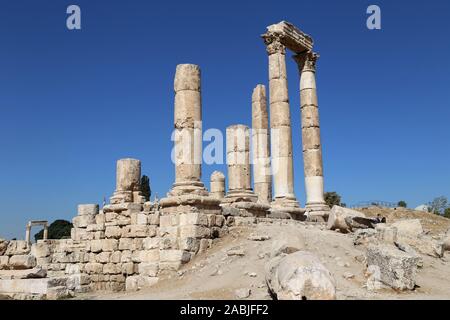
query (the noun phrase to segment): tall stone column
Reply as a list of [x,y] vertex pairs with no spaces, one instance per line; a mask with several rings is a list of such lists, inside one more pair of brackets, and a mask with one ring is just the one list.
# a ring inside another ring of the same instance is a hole
[[140,190],[141,168],[141,164],[140,160],[128,158],[118,160],[116,166],[116,189],[113,196],[110,200],[111,204],[116,204],[120,203],[133,202],[140,203],[144,201]]
[[328,215],[329,208],[326,204],[324,198],[323,166],[322,159],[322,151],[320,135],[320,128],[318,102],[315,77],[316,65],[319,55],[310,51],[305,53],[295,55],[294,59],[299,66],[300,78],[301,121],[302,133],[302,138],[306,196],[306,208],[310,216],[314,216],[323,217]]
[[199,66],[191,64],[179,64],[176,69],[176,73],[174,82],[175,100],[174,125],[174,145],[175,179],[176,180],[170,193],[172,196],[192,193],[200,195],[209,195],[201,181],[202,143],[202,125],[201,90],[201,76]]
[[234,201],[248,201],[257,202],[257,197],[253,192],[251,187],[250,156],[250,131],[248,127],[244,125],[233,125],[226,128],[226,147],[227,157],[228,179],[228,192],[226,197]]
[[270,141],[266,95],[266,90],[264,85],[259,84],[254,88],[252,96],[252,131],[253,169],[254,191],[258,197],[258,201],[264,203],[270,203],[272,200],[272,181],[270,163]]
[[273,206],[288,207],[299,207],[294,192],[292,138],[290,112],[285,55],[286,48],[281,42],[280,38],[274,34],[270,34],[263,35],[267,50],[269,61],[270,111],[271,143],[272,167],[272,171],[274,183],[274,201]]
[[203,250],[211,243],[213,238],[218,237],[218,232],[206,223],[211,216],[222,214],[220,205],[221,200],[211,196],[201,181],[202,145],[202,117],[201,94],[201,79],[199,66],[191,64],[182,64],[177,66],[174,83],[175,98],[174,113],[174,131],[173,135],[174,145],[173,161],[175,166],[175,181],[172,188],[168,193],[166,197],[161,199],[159,203],[161,209],[159,225],[161,231],[160,239],[161,247],[159,251],[159,271],[178,269],[181,265],[189,261],[194,255]]
[[27,244],[31,244],[31,224],[29,223],[27,223],[26,228],[25,240]]
[[48,226],[46,223],[44,226],[43,236],[43,240],[47,240],[48,238]]
[[210,196],[219,199],[223,199],[225,196],[225,177],[223,173],[219,171],[215,171],[211,174],[210,181]]

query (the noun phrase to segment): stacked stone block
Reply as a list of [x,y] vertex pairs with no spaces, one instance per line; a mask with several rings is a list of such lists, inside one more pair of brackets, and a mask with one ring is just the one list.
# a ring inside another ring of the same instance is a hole
[[[101,239],[104,235],[104,226],[102,223],[101,219],[104,215],[99,215],[99,206],[96,204],[79,204],[78,207],[78,212],[77,216],[72,219],[73,227],[71,231],[71,239],[80,241],[82,240],[86,240]],[[98,230],[94,230],[92,229],[94,225],[100,228]],[[99,223],[97,223],[97,219],[100,219]],[[103,228],[100,227],[103,225]]]
[[31,246],[24,240],[16,240],[10,241],[0,240],[0,270],[21,270],[28,269],[32,268],[36,266],[36,258],[30,254],[31,250]]
[[[219,237],[222,235],[225,218],[220,213],[220,209],[206,203],[202,204],[198,203],[193,205],[188,203],[183,203],[185,199],[179,199],[181,203],[177,206],[174,204],[163,209],[164,213],[160,218],[160,226],[158,232],[160,239],[160,271],[169,271],[178,270],[182,264],[187,263],[195,254],[205,251],[212,243],[212,239]],[[202,199],[207,201],[209,197]]]

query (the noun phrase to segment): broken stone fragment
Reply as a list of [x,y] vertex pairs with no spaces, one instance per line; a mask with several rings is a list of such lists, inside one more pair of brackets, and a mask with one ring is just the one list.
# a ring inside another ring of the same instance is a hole
[[271,239],[269,238],[271,237],[267,235],[255,234],[253,234],[253,233],[249,235],[247,239],[253,241],[263,241]]
[[397,236],[417,237],[423,233],[424,232],[421,224],[419,219],[409,219],[405,220],[401,220],[394,223],[390,226],[397,228]]
[[9,269],[9,256],[0,256],[0,270]]
[[235,290],[235,296],[239,299],[244,299],[248,298],[251,294],[251,290],[247,288],[243,288]]
[[372,242],[376,240],[377,231],[373,229],[358,229],[354,232],[353,237],[353,243],[355,246],[358,245],[367,245]]
[[339,229],[340,232],[345,233],[351,232],[355,228],[373,228],[372,224],[370,219],[366,219],[365,215],[358,211],[338,206],[333,206],[329,214],[327,225],[327,229],[334,230]]
[[397,241],[398,243],[407,244],[414,248],[418,252],[422,254],[437,258],[441,258],[444,254],[443,243],[440,241],[436,240],[429,236],[425,235],[422,235],[416,238],[407,236],[399,237]]
[[233,248],[227,251],[227,253],[228,256],[243,256],[245,255],[245,251],[243,249],[237,248]]
[[413,256],[418,258],[417,263],[418,268],[423,267],[423,260],[417,252],[412,247],[407,244],[396,242],[395,241],[395,246],[400,250],[405,252]]
[[329,270],[320,262],[319,258],[310,252],[302,251],[298,251],[288,255],[275,257],[266,266],[266,280],[269,290],[274,298],[281,300],[332,300],[336,299],[335,281]]
[[396,227],[392,226],[388,226],[383,223],[381,223],[376,225],[375,229],[377,232],[377,239],[381,242],[392,244],[397,241],[397,234],[398,232]]
[[348,279],[352,279],[356,276],[355,275],[349,272],[345,272],[343,275],[343,278]]
[[367,278],[366,285],[366,289],[370,291],[375,291],[380,289],[383,287],[383,283],[381,281],[380,269],[379,266],[375,265],[369,265],[365,274]]
[[158,277],[152,277],[137,275],[133,275],[135,276],[130,276],[126,278],[125,290],[128,291],[137,291],[143,288],[151,287],[157,283],[159,279]]
[[375,277],[385,284],[396,290],[412,290],[415,286],[417,267],[419,258],[398,249],[392,245],[370,245],[367,249],[366,256],[367,262],[367,266],[376,273]]

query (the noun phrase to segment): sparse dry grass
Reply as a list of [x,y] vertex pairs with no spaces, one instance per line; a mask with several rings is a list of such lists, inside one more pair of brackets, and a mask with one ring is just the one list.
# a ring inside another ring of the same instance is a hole
[[443,217],[430,213],[408,209],[402,208],[393,209],[391,208],[385,208],[377,207],[373,206],[368,208],[356,209],[358,211],[363,212],[367,216],[372,217],[376,217],[378,213],[382,216],[386,217],[388,224],[399,220],[410,219],[420,219],[420,220],[425,232],[428,232],[432,235],[438,235],[445,232],[450,229],[450,219]]

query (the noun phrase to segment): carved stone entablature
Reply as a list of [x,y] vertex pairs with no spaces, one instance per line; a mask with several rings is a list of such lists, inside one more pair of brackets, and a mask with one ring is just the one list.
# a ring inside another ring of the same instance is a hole
[[267,27],[267,32],[264,34],[262,36],[267,45],[273,43],[275,38],[279,42],[285,47],[294,52],[298,54],[305,51],[312,51],[313,45],[313,39],[308,35],[297,28],[292,24],[286,21],[282,21],[278,23],[271,25]]
[[271,32],[267,32],[267,33],[262,35],[262,37],[266,46],[266,48],[268,55],[273,55],[271,54],[278,53],[285,54],[285,51],[286,47],[282,44],[281,40],[280,35]]
[[316,68],[316,63],[320,56],[320,55],[314,52],[310,51],[302,53],[293,56],[293,58],[296,62],[298,65],[299,71],[302,72],[308,71],[315,72]]

